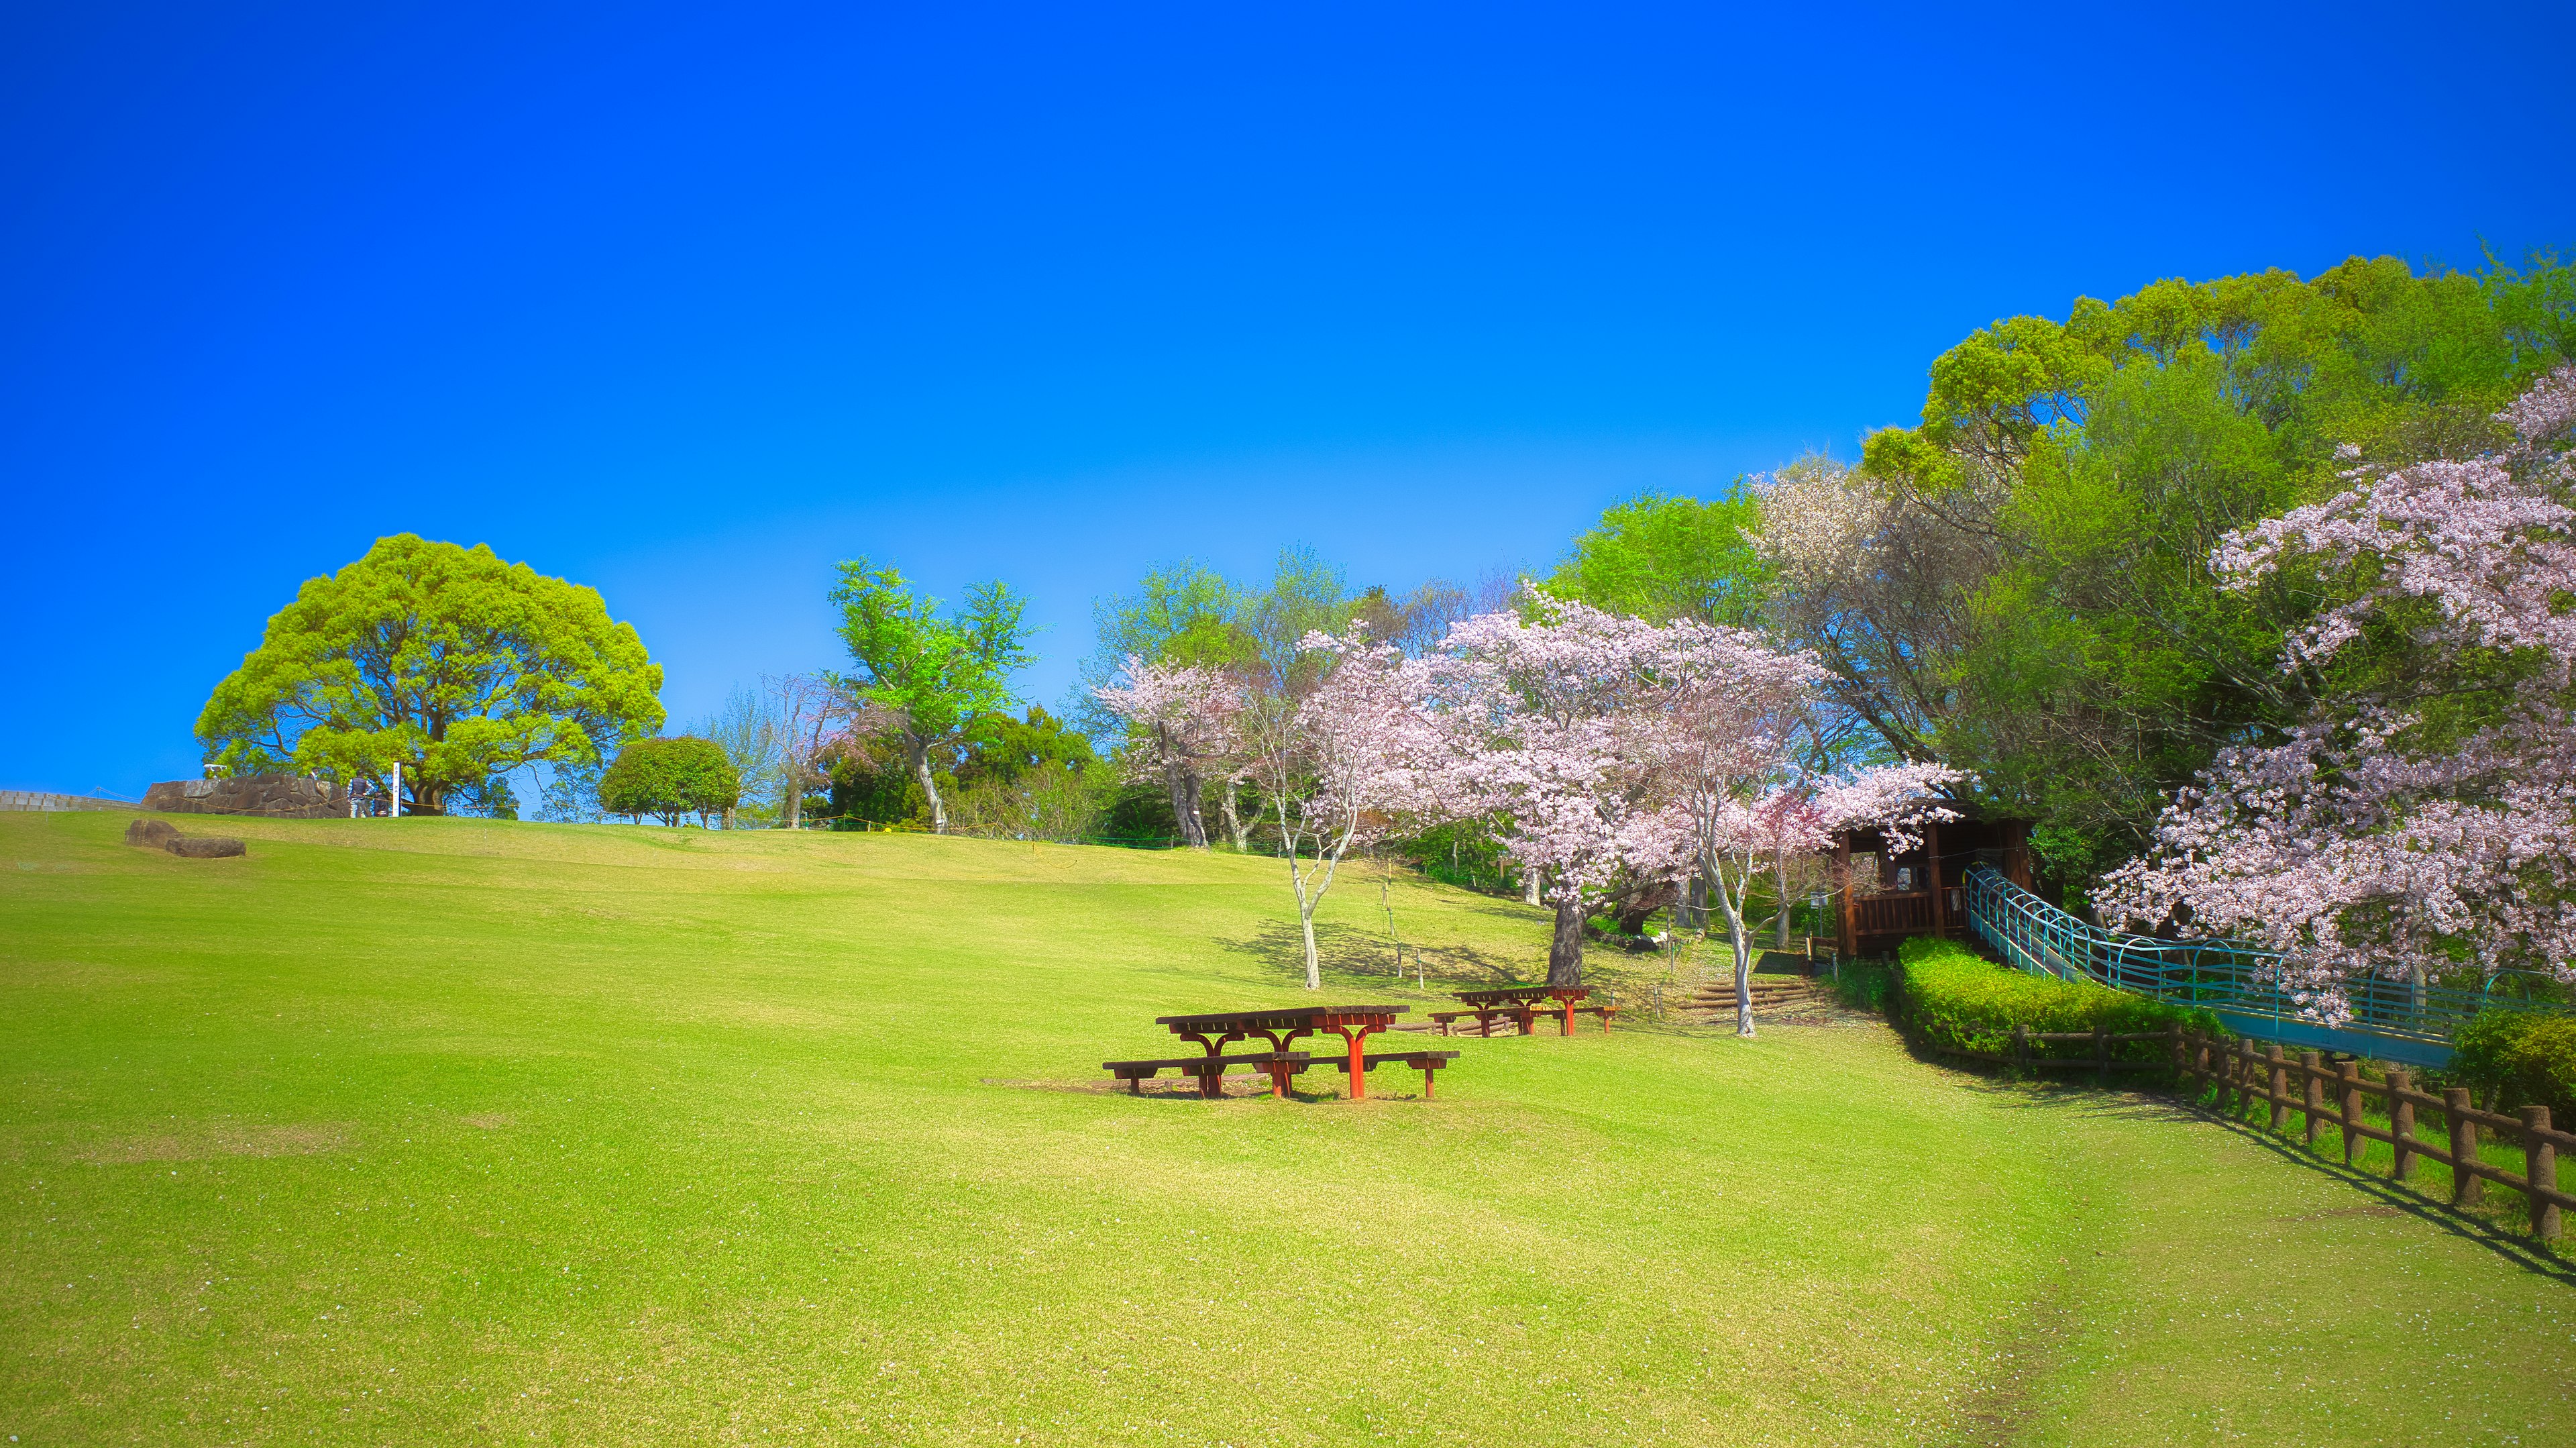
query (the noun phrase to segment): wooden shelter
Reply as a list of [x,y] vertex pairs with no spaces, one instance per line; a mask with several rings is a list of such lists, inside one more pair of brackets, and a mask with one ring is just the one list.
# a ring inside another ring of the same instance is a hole
[[1891,955],[1904,940],[1914,936],[1957,937],[1966,931],[1959,881],[1970,866],[1980,861],[1992,865],[2015,883],[2030,888],[2032,879],[2027,842],[2030,821],[1977,818],[1971,806],[1952,805],[1969,818],[1923,824],[1921,846],[1905,853],[1892,852],[1880,830],[1851,830],[1837,837],[1836,858],[1846,883],[1840,901],[1839,948],[1846,957]]

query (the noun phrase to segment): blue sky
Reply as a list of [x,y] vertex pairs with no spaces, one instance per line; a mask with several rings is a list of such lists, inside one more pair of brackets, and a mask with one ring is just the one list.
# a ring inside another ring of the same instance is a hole
[[0,448],[12,540],[0,600],[0,786],[123,793],[195,771],[194,714],[297,586],[398,530],[474,544],[599,588],[667,668],[666,705],[685,724],[759,674],[838,663],[823,598],[836,557],[890,559],[944,595],[991,576],[1026,589],[1047,632],[1025,692],[1054,703],[1088,644],[1090,600],[1183,553],[1250,575],[1293,540],[1391,586],[1550,561],[1606,503],[1644,488],[1695,491],[1915,415],[1930,358],[1977,325],[2147,283],[2384,253],[2456,264],[2576,242],[2576,88],[2565,84],[2568,7],[2052,7],[2042,10],[1426,7],[551,7],[11,6],[0,14]]

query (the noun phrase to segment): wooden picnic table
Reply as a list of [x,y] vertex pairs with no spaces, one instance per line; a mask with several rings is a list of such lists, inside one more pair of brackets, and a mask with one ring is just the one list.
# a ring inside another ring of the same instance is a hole
[[1574,1032],[1573,1020],[1576,1003],[1592,994],[1588,986],[1529,986],[1454,992],[1455,998],[1476,1009],[1482,1034],[1489,1035],[1491,1017],[1500,1014],[1514,1016],[1523,1035],[1532,1034],[1537,1012],[1542,1009],[1561,1014],[1561,1033],[1570,1036]]
[[1289,1042],[1307,1035],[1338,1034],[1346,1042],[1351,1099],[1364,1097],[1367,1066],[1365,1044],[1367,1035],[1385,1030],[1409,1008],[1388,1006],[1319,1006],[1159,1017],[1155,1023],[1168,1027],[1174,1035],[1196,1042],[1209,1057],[1217,1057],[1228,1043],[1257,1037],[1268,1041],[1277,1058],[1263,1067],[1271,1077],[1273,1096],[1284,1096],[1295,1068],[1287,1058]]

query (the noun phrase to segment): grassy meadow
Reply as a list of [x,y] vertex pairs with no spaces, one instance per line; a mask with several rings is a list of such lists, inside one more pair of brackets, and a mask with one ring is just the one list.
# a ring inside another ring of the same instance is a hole
[[[120,844],[127,815],[0,815],[0,1434],[17,1443],[1698,1444],[2568,1443],[2576,1440],[2576,1285],[2230,1129],[2145,1097],[1997,1084],[1916,1059],[1883,1027],[1776,1026],[1749,1043],[1701,1026],[1461,1042],[1434,1103],[1393,1067],[1355,1104],[1321,1071],[1290,1102],[1111,1093],[1100,1060],[1180,1053],[1151,1017],[1301,999],[1293,910],[1276,861],[882,835],[787,835],[436,821],[178,823],[250,838],[248,858],[192,862]],[[1386,891],[1399,928],[1465,982],[1536,969],[1545,925],[1520,906],[1400,880]],[[1339,999],[1432,1003],[1388,978],[1378,876],[1361,870],[1326,903]]]

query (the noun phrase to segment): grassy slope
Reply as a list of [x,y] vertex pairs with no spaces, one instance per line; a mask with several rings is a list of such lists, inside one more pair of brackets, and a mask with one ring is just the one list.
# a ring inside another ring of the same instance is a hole
[[[27,1442],[476,1439],[1067,1443],[2216,1441],[2249,1432],[2334,1443],[2569,1441],[2575,1297],[2562,1287],[2222,1130],[2137,1100],[1992,1087],[1911,1059],[1881,1031],[1778,1028],[1753,1043],[1681,1032],[1471,1042],[1435,1104],[1388,1078],[1386,1100],[1199,1103],[988,1082],[1091,1083],[1104,1057],[1169,1052],[1150,1016],[1297,998],[1284,883],[1271,862],[872,836],[782,837],[438,822],[242,823],[250,859],[190,863],[116,844],[125,816],[0,816],[0,1190],[0,1429]],[[1519,908],[1418,887],[1399,890],[1407,935],[1499,966],[1535,959],[1541,931]],[[1375,917],[1376,891],[1347,880],[1326,913],[1354,933]]]

